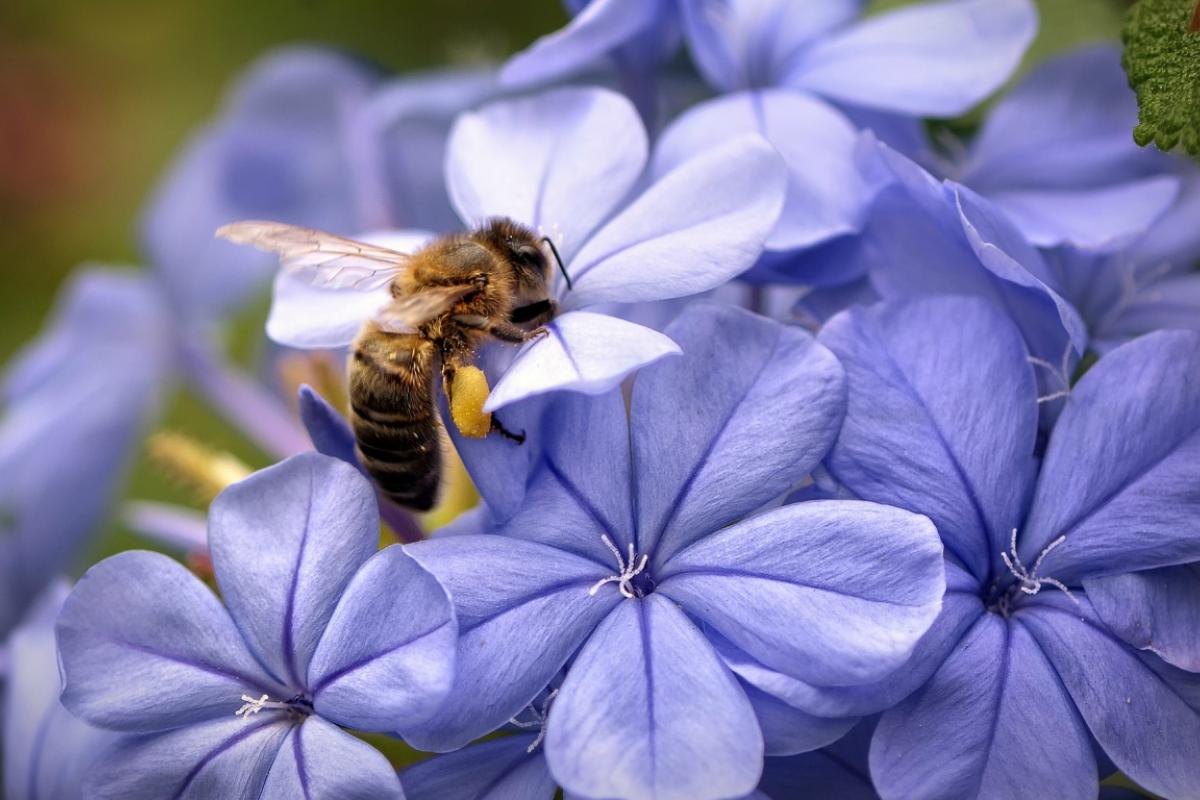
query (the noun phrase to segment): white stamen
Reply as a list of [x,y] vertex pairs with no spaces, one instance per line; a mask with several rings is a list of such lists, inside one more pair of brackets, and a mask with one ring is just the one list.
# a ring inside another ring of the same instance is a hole
[[1061,389],[1037,398],[1037,403],[1040,404],[1069,396],[1071,390],[1070,359],[1072,351],[1072,343],[1068,339],[1060,364],[1056,365],[1037,357],[1027,356],[1028,362],[1045,370],[1060,384]]
[[598,581],[589,589],[588,594],[594,596],[603,585],[612,582],[616,582],[621,595],[628,599],[634,599],[639,596],[632,584],[632,579],[644,571],[648,562],[648,555],[643,555],[638,563],[633,542],[629,544],[628,561],[624,558],[619,550],[607,535],[602,535],[601,540],[615,556],[618,567],[618,573],[603,578]]
[[1009,553],[1002,552],[1001,557],[1006,566],[1017,579],[1021,592],[1030,595],[1036,595],[1042,588],[1044,583],[1059,589],[1078,605],[1079,601],[1065,584],[1058,580],[1050,577],[1040,577],[1038,573],[1047,555],[1066,540],[1066,536],[1062,535],[1050,543],[1042,550],[1034,564],[1032,569],[1027,569],[1021,561],[1017,551],[1017,529],[1013,527],[1010,542],[1011,558]]
[[235,716],[243,716],[247,718],[260,712],[265,709],[291,710],[292,706],[285,702],[273,701],[269,700],[269,695],[263,694],[259,699],[243,694],[240,699],[245,703],[235,712]]
[[534,719],[523,721],[514,717],[509,720],[510,724],[522,729],[529,729],[538,728],[539,732],[535,739],[527,748],[527,753],[532,754],[543,741],[545,734],[545,724],[548,714],[548,709],[559,692],[556,688],[547,695],[541,706],[540,710],[531,705],[526,708]]

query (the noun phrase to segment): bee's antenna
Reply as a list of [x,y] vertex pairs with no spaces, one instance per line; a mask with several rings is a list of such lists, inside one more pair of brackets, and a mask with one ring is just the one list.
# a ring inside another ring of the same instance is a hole
[[541,241],[549,245],[561,273],[564,277],[568,290],[573,290],[571,279],[564,266],[560,256],[554,243],[550,237],[544,236]]

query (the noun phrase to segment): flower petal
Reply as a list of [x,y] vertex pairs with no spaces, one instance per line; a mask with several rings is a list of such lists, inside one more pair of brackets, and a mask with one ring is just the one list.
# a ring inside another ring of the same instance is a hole
[[[605,564],[614,563],[613,556],[600,537],[605,536],[623,553],[633,540],[629,430],[624,397],[619,390],[594,397],[563,393],[555,398],[542,421],[542,451],[531,474],[523,508],[505,522],[499,533],[550,545]],[[587,443],[587,458],[578,458],[580,443]]]
[[529,752],[535,741],[535,734],[521,734],[487,741],[418,763],[403,772],[401,778],[407,800],[552,800],[558,787],[548,771],[543,753],[539,749]]
[[859,721],[856,717],[836,718],[813,716],[745,683],[741,685],[753,707],[763,735],[766,756],[783,756],[814,751],[839,739]]
[[1063,536],[1066,540],[1047,555],[1041,574],[1068,581],[1077,577],[1122,573],[1200,560],[1200,386],[1194,378],[1200,371],[1200,333],[1189,331],[1162,331],[1142,337],[1107,354],[1075,385],[1052,435],[1022,539],[1022,554],[1036,557],[1052,541]]
[[1098,776],[1087,730],[1037,640],[1018,622],[985,613],[926,686],[880,718],[870,753],[871,772],[883,798],[938,797],[1025,797],[1033,786],[1039,796],[1091,800],[1096,796]]
[[1179,192],[1179,183],[1173,176],[1162,176],[1115,184],[1103,188],[1073,189],[1018,189],[989,193],[988,198],[1007,215],[1031,243],[1040,247],[1052,247],[1064,244],[1097,249],[1120,243],[1146,230],[1172,206]]
[[1200,562],[1146,571],[1084,580],[1087,595],[1100,618],[1129,644],[1140,649],[1151,651],[1172,665],[1193,672],[1200,671]]
[[852,685],[878,680],[903,664],[938,615],[945,586],[941,547],[932,524],[925,517],[874,503],[830,500],[800,503],[771,511],[702,539],[672,558],[654,577],[661,591],[759,661],[776,670],[819,685]]
[[872,17],[842,32],[816,42],[792,67],[782,82],[792,87],[810,90],[850,104],[923,116],[955,116],[963,113],[1001,86],[1013,72],[1037,30],[1037,13],[1029,0],[957,0],[953,2],[927,2]]
[[785,800],[796,797],[833,798],[840,800],[879,800],[869,776],[868,751],[874,727],[874,722],[864,721],[839,741],[821,750],[785,758],[767,758],[764,763],[764,774],[759,788],[775,800]]
[[1106,332],[1111,335],[1131,337],[1161,329],[1200,329],[1200,276],[1190,273],[1159,281],[1150,285],[1123,308]]
[[653,552],[653,566],[664,564],[677,550],[774,499],[799,482],[826,453],[840,425],[844,401],[843,373],[836,359],[807,333],[731,307],[706,304],[691,306],[666,330],[683,345],[686,356],[642,374],[635,384],[631,404],[633,455],[637,475],[638,551]]
[[823,0],[819,2],[797,4],[784,0],[757,0],[738,2],[723,0],[682,0],[680,7],[686,37],[694,62],[709,83],[722,92],[778,85],[805,48],[824,34],[854,19],[861,10],[863,0]]
[[259,797],[263,800],[292,800],[296,798],[337,798],[341,800],[403,800],[405,796],[395,772],[384,756],[368,744],[351,736],[317,716],[310,716],[300,724],[291,726],[289,734],[280,746]]
[[589,797],[620,797],[632,800],[702,800],[740,796],[754,789],[760,775],[763,746],[758,724],[745,694],[695,626],[667,599],[655,593],[642,600],[622,601],[595,631],[574,662],[550,711],[546,729],[546,756],[553,776],[569,791]]
[[371,557],[354,576],[346,588],[315,651],[309,668],[308,683],[317,713],[344,726],[365,730],[400,732],[430,716],[449,691],[453,675],[457,628],[449,599],[439,583],[398,545],[392,545]]
[[301,420],[317,452],[340,460],[354,467],[365,474],[357,455],[355,438],[352,430],[344,417],[327,401],[317,392],[308,385],[301,385],[298,391],[298,404]]
[[374,493],[368,481],[346,463],[316,453],[302,454],[258,472],[225,490],[210,506],[208,537],[218,584],[231,613],[256,656],[278,680],[298,691],[304,687],[310,659],[342,594],[354,574],[378,547],[379,518]]
[[1157,160],[1135,144],[1128,133],[1137,120],[1137,102],[1120,63],[1120,48],[1108,42],[1076,49],[1038,64],[1013,90],[1005,94],[987,114],[978,135],[974,138],[962,182],[985,195],[1002,189],[1031,188],[1084,188],[1137,176]]
[[567,390],[599,395],[615,387],[631,372],[666,357],[680,353],[678,346],[666,336],[651,329],[610,316],[582,311],[572,311],[558,317],[546,325],[549,335],[527,344],[492,390],[484,407],[488,411],[495,411],[519,400],[556,390]]
[[444,165],[449,131],[458,115],[495,96],[498,91],[495,67],[489,65],[474,67],[456,67],[400,76],[383,83],[371,96],[348,133],[356,140],[355,152],[364,168],[354,174],[361,194],[370,186],[381,195],[369,204],[383,211],[386,221],[405,227],[419,228],[443,233],[460,230],[461,224],[447,193]]
[[1200,794],[1200,764],[1195,743],[1200,742],[1200,680],[1193,673],[1183,673],[1160,663],[1152,670],[1150,656],[1143,657],[1113,637],[1091,611],[1086,601],[1078,607],[1060,596],[1051,596],[1024,615],[1024,621],[1046,654],[1096,740],[1121,771],[1140,786],[1156,794],[1171,797],[1186,797]]
[[233,800],[255,800],[259,798],[273,764],[292,727],[286,716],[275,711],[247,719],[230,715],[158,734],[126,737],[99,759],[85,782],[84,797],[111,798],[125,800],[160,800],[165,797],[195,800],[218,797]]
[[354,110],[367,98],[375,79],[359,61],[331,50],[305,47],[280,48],[251,66],[231,92],[223,115],[189,144],[156,190],[139,226],[144,250],[180,309],[203,319],[215,318],[246,301],[270,277],[271,257],[212,237],[218,226],[242,219],[272,219],[347,234],[362,224],[349,162],[354,154],[344,136]]
[[[719,653],[739,678],[797,708],[813,715],[828,717],[860,716],[874,714],[892,707],[923,685],[941,665],[984,610],[976,592],[967,592],[948,586],[941,611],[931,627],[918,642],[911,657],[899,668],[879,681],[855,686],[815,686],[766,667],[723,638],[713,633]],[[948,574],[959,569],[947,563]]]
[[750,267],[758,257],[783,208],[787,185],[787,166],[773,147],[756,134],[735,138],[686,161],[659,179],[591,237],[573,258],[566,259],[574,288],[560,298],[568,309],[608,302],[640,302],[686,296],[716,288]]
[[81,783],[100,751],[115,738],[114,733],[93,727],[64,708],[58,700],[61,689],[54,632],[54,622],[70,586],[63,580],[52,584],[32,608],[25,621],[8,639],[8,667],[0,700],[3,713],[0,741],[3,745],[0,787],[8,800],[77,800],[81,795]]
[[564,28],[541,37],[528,48],[512,57],[500,72],[500,84],[513,88],[524,88],[566,77],[596,62],[636,37],[656,22],[660,12],[656,0],[591,0]]
[[634,106],[621,95],[600,88],[560,88],[525,97],[496,101],[459,117],[451,132],[447,151],[446,172],[451,200],[465,223],[473,226],[492,216],[506,216],[551,236],[566,263],[598,225],[630,191],[646,163],[648,151],[647,136]]
[[[271,308],[266,325],[267,335],[278,344],[300,349],[337,349],[349,346],[366,322],[394,300],[388,284],[367,291],[346,285],[336,288],[314,284],[310,274],[280,269],[275,277]],[[396,231],[360,236],[361,240],[407,253],[413,252],[429,241],[430,234],[423,231]]]
[[1023,503],[1033,481],[1037,410],[1033,377],[1023,343],[1011,323],[987,304],[976,299],[944,297],[851,310],[828,322],[819,339],[837,355],[848,376],[847,416],[826,465],[835,478],[859,497],[927,514],[934,522],[948,551],[981,582],[987,578],[990,562],[1007,548],[1011,529],[1019,523]]
[[79,581],[65,603],[56,627],[64,685],[62,701],[73,713],[97,725],[125,731],[154,731],[227,716],[231,719],[241,703],[241,695],[266,693],[278,699],[281,688],[266,676],[245,645],[233,621],[210,590],[181,566],[163,555],[141,551],[130,551],[108,558],[90,569]]
[[[862,226],[873,193],[857,168],[855,154],[858,131],[841,113],[823,101],[793,91],[768,89],[726,95],[694,106],[674,121],[662,134],[656,146],[653,171],[661,176],[693,157],[720,144],[746,134],[757,134],[770,143],[785,160],[788,171],[788,186],[785,204],[766,246],[778,250],[812,246],[843,234],[857,232]],[[819,160],[812,157],[814,151],[823,154]]]
[[598,623],[621,598],[615,589],[591,595],[588,589],[615,569],[542,544],[492,535],[462,535],[425,541],[408,546],[407,552],[435,576],[453,600],[460,631],[455,680],[449,696],[433,720],[404,736],[419,750],[451,751],[499,727],[523,709],[542,691]]

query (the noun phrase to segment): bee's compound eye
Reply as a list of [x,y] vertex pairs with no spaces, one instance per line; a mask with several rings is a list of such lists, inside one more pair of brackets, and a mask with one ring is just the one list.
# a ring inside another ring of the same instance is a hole
[[538,258],[541,254],[538,248],[528,245],[523,245],[519,247],[515,251],[522,259],[533,260]]

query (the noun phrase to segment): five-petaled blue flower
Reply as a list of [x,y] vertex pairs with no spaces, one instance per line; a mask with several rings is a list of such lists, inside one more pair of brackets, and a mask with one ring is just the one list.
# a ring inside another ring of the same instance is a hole
[[348,465],[320,454],[296,456],[228,488],[211,506],[209,536],[215,576],[227,609],[200,581],[166,556],[134,550],[109,558],[88,571],[68,597],[57,624],[66,708],[93,724],[127,733],[90,776],[89,790],[101,797],[293,797],[402,798],[398,777],[380,753],[337,727],[403,733],[425,719],[445,697],[452,680],[457,624],[442,586],[396,544],[377,553],[379,521],[375,495],[365,478]]
[[[733,663],[743,677],[811,713],[869,714],[908,696],[882,715],[871,748],[871,773],[883,798],[1035,796],[1094,799],[1098,780],[1094,741],[1133,781],[1172,798],[1200,794],[1200,678],[1126,645],[1107,627],[1092,600],[1093,586],[1111,576],[1200,560],[1200,333],[1177,331],[1149,334],[1106,355],[1073,388],[1042,456],[1037,453],[1038,404],[1029,354],[1012,322],[980,300],[945,297],[852,310],[829,322],[819,339],[839,357],[847,375],[848,405],[844,425],[824,465],[843,492],[927,514],[935,522],[945,545],[948,587],[942,612],[905,669],[888,685],[823,691],[781,675],[744,654]],[[1158,619],[1166,639],[1179,640],[1188,615]]]
[[[643,371],[633,385],[628,417],[619,391],[591,398],[565,394],[549,405],[540,426],[540,450],[526,480],[523,501],[485,534],[445,535],[412,545],[408,551],[443,582],[454,601],[461,627],[455,685],[442,709],[409,740],[423,749],[451,750],[507,723],[534,700],[566,664],[567,674],[548,709],[544,746],[550,773],[568,792],[590,797],[699,799],[739,796],[755,789],[765,745],[752,701],[718,656],[712,637],[724,637],[778,669],[819,685],[851,685],[880,680],[909,658],[914,644],[937,614],[944,585],[940,546],[929,519],[886,506],[852,500],[800,503],[752,515],[799,483],[824,455],[840,424],[844,399],[842,370],[833,356],[805,333],[735,309],[700,304],[686,311],[667,331],[683,346],[684,356]],[[818,747],[845,731],[849,723],[810,747]]]

